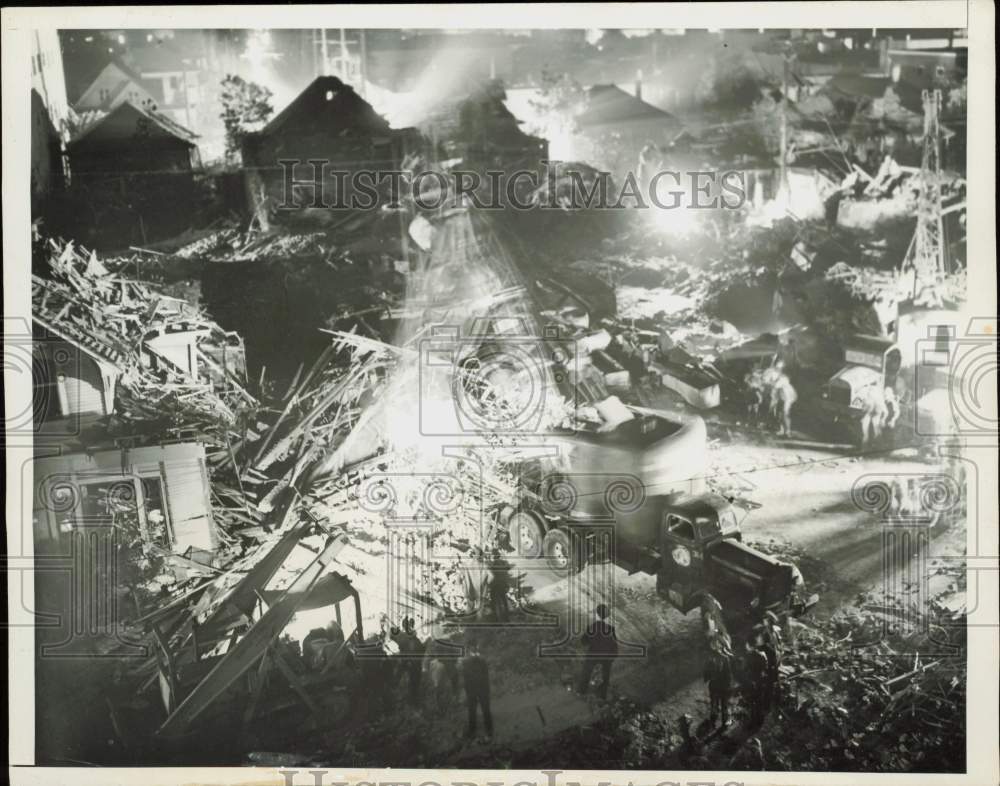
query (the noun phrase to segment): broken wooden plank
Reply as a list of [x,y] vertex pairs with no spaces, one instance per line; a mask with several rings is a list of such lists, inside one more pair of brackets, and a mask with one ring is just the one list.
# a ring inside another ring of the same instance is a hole
[[346,535],[339,534],[330,539],[321,553],[296,579],[255,625],[235,645],[169,716],[156,733],[161,736],[170,736],[183,731],[258,660],[284,629],[306,597],[319,577],[347,544]]

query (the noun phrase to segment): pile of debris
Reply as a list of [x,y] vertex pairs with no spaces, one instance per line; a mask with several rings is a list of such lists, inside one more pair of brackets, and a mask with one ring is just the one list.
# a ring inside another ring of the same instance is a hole
[[796,648],[784,658],[780,718],[771,741],[774,759],[769,768],[865,771],[876,768],[894,771],[953,771],[965,768],[966,648],[964,618],[959,614],[924,609],[920,617],[929,622],[923,631],[897,632],[901,608],[885,613],[860,612],[837,617],[813,627],[798,627]]
[[115,420],[119,432],[149,432],[149,424],[155,423],[160,440],[194,434],[215,447],[224,447],[231,438],[242,439],[242,423],[259,405],[246,389],[245,354],[240,337],[224,330],[200,310],[183,301],[160,294],[142,284],[115,274],[99,261],[95,253],[76,248],[73,244],[49,240],[48,277],[32,276],[32,311],[34,320],[48,330],[107,358],[121,370],[116,397]]
[[280,232],[263,233],[256,231],[242,232],[235,228],[225,228],[198,239],[178,249],[174,255],[183,259],[208,258],[218,261],[250,261],[272,257],[281,258],[306,256],[326,258],[336,248],[328,242],[326,232],[314,232],[299,234]]

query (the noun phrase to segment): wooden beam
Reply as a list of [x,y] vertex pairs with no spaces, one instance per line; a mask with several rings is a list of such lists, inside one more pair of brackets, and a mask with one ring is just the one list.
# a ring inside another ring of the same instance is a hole
[[298,695],[317,719],[322,720],[320,708],[315,704],[303,685],[286,660],[287,654],[280,652],[276,654],[275,661],[279,669],[291,687]]
[[272,658],[273,648],[268,648],[261,659],[251,691],[250,697],[243,717],[242,728],[245,733],[255,714],[258,703],[267,681],[267,670]]
[[308,521],[295,527],[285,534],[236,586],[229,594],[225,601],[215,610],[200,627],[207,638],[217,634],[234,614],[234,610],[240,614],[249,615],[257,602],[257,592],[266,586],[293,550],[296,543],[305,533],[308,526]]
[[321,553],[297,578],[265,614],[193,690],[161,726],[157,733],[160,737],[181,733],[237,680],[259,660],[288,624],[319,578],[347,544],[347,535],[339,534],[330,539]]

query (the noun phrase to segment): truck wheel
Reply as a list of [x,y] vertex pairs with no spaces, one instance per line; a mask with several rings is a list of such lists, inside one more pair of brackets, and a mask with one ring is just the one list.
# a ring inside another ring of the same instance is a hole
[[507,524],[507,529],[510,543],[518,557],[537,557],[542,555],[542,546],[545,535],[545,528],[537,514],[527,510],[518,510],[511,515]]
[[581,540],[576,534],[561,528],[553,528],[545,535],[543,543],[543,552],[550,568],[561,575],[568,575],[579,572],[584,566]]

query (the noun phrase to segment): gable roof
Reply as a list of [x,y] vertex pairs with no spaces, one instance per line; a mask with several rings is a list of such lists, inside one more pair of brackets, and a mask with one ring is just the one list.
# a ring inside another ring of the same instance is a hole
[[352,87],[335,76],[320,76],[309,85],[264,127],[256,135],[269,136],[279,132],[291,130],[332,132],[349,129],[379,133],[387,133],[390,128],[388,121],[376,112],[372,106],[354,91]]
[[112,59],[101,67],[99,71],[86,83],[87,85],[82,91],[74,103],[79,104],[86,98],[95,87],[99,80],[108,72],[112,70],[118,71],[121,77],[114,92],[118,93],[130,80],[148,91],[140,75],[135,72],[121,61],[117,59]]
[[125,101],[117,107],[96,120],[81,130],[69,143],[68,148],[73,148],[85,140],[91,143],[109,142],[134,139],[139,129],[149,138],[160,139],[173,138],[193,148],[197,135],[165,116],[154,111],[136,106],[129,101]]
[[111,93],[107,99],[108,103],[113,105],[120,95],[132,86],[138,88],[147,98],[155,104],[156,100],[149,89],[141,82],[137,82],[134,80],[123,80]]
[[680,126],[681,122],[673,115],[631,95],[614,84],[593,85],[586,90],[587,101],[585,109],[577,116],[576,121],[579,127],[586,128],[632,123],[655,122]]

